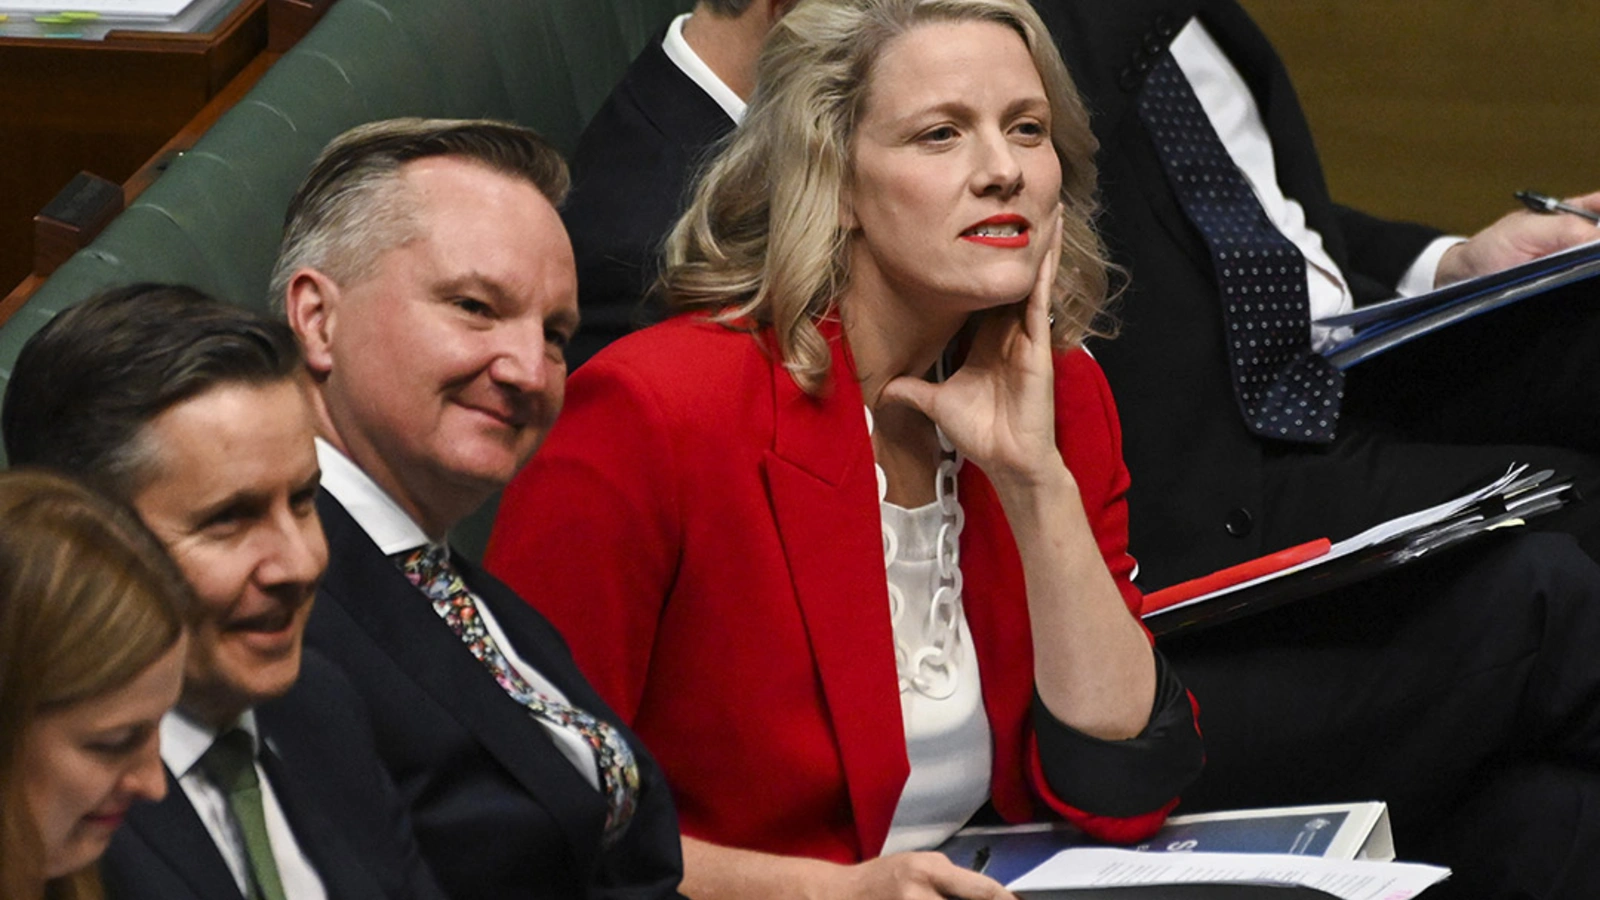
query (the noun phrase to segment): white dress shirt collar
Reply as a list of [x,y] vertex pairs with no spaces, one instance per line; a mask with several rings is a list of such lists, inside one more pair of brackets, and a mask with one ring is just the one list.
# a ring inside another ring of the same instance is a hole
[[683,38],[683,25],[693,14],[684,12],[673,20],[662,43],[662,48],[670,60],[688,77],[719,105],[736,125],[742,121],[747,105],[698,55]]
[[[186,776],[211,746],[221,732],[217,729],[199,722],[176,709],[166,714],[160,722],[160,754],[166,767],[178,778]],[[246,710],[235,725],[250,735],[255,752],[259,753],[259,732],[252,710]]]
[[384,554],[390,556],[432,543],[421,527],[363,470],[330,443],[319,437],[315,441],[321,473],[321,487],[337,500]]
[[[227,796],[197,765],[221,731],[174,711],[164,716],[160,724],[161,754],[164,763],[177,779],[180,787],[226,865],[242,897],[248,895],[250,882],[248,850],[229,809]],[[256,756],[255,769],[260,789],[264,824],[286,897],[290,900],[327,900],[326,888],[296,836],[260,762],[261,736],[252,710],[244,712],[234,726],[250,735]]]

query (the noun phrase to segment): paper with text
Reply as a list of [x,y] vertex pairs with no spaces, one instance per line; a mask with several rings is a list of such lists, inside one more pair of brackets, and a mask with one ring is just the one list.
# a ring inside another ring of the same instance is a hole
[[1347,900],[1408,900],[1449,875],[1449,869],[1422,864],[1329,859],[1320,857],[1267,854],[1206,853],[1172,853],[1156,854],[1106,848],[1075,848],[1062,851],[1007,886],[1011,891],[1048,890],[1142,884],[1168,884],[1226,882],[1296,884],[1321,890]]

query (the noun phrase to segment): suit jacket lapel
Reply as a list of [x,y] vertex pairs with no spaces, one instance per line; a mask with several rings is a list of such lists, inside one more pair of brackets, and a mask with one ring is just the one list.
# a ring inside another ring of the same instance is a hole
[[802,393],[779,362],[773,365],[776,425],[774,446],[765,459],[769,497],[813,654],[843,766],[863,857],[879,854],[909,769],[904,745],[891,624],[886,614],[887,586],[882,560],[882,536],[871,447],[865,431],[863,399],[837,327],[829,335],[836,351],[827,395],[819,400]]
[[370,898],[382,900],[382,892],[374,878],[355,863],[355,856],[331,821],[324,816],[269,745],[261,752],[261,762],[276,798],[295,836],[296,843],[312,864],[330,900],[352,900],[356,898]]
[[[1123,135],[1137,123],[1126,121],[1137,116],[1135,104],[1149,66],[1191,16],[1198,16],[1251,90],[1275,150],[1278,179],[1286,195],[1298,201],[1305,211],[1308,226],[1320,234],[1330,257],[1343,269],[1348,257],[1306,120],[1286,71],[1267,37],[1234,0],[1124,0],[1112,11],[1097,0],[1056,0],[1037,5],[1057,40],[1090,109],[1097,133],[1112,153],[1148,152],[1150,158],[1137,186],[1156,213],[1156,220],[1169,228],[1198,266],[1210,270],[1209,253],[1197,233],[1187,231],[1187,219],[1163,179],[1147,178],[1148,171],[1162,171],[1153,150],[1117,147],[1108,136]],[[1101,154],[1107,180],[1115,167]]]
[[[1035,5],[1056,39],[1090,114],[1093,130],[1101,145],[1098,155],[1102,197],[1132,196],[1147,205],[1153,214],[1150,226],[1165,229],[1201,271],[1210,271],[1210,251],[1191,225],[1164,177],[1164,169],[1138,115],[1136,103],[1148,72],[1190,18],[1200,11],[1204,0],[1127,0],[1111,5],[1099,0],[1052,0]],[[1108,224],[1121,215],[1136,218],[1113,202],[1106,211]]]
[[[603,801],[574,770],[571,777],[551,778],[551,771],[571,772],[571,764],[522,706],[508,696],[433,610],[428,601],[379,550],[338,502],[324,492],[317,499],[334,564],[329,568],[322,587],[393,660],[397,677],[408,677],[444,708],[559,822],[577,859],[588,859],[594,852],[605,813]],[[538,666],[538,651],[520,641],[521,633],[508,627],[507,633],[533,665]]]
[[167,771],[167,795],[162,801],[152,804],[136,804],[129,812],[125,826],[142,840],[194,889],[195,895],[210,900],[243,900],[233,876],[210,834],[190,803],[188,797],[172,773]]
[[633,94],[639,112],[663,134],[693,156],[697,156],[733,130],[735,124],[718,104],[686,75],[666,54],[662,46],[665,30],[649,42],[629,70],[626,79],[626,89]]
[[1115,133],[1127,115],[1137,115],[1133,105],[1152,59],[1165,51],[1171,38],[1202,4],[1202,0],[1120,0],[1115,4],[1107,4],[1102,0],[1051,0],[1034,4],[1058,45],[1094,122],[1097,135]]

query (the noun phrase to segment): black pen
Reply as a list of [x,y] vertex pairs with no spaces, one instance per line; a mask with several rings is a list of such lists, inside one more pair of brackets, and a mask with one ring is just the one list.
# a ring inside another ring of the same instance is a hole
[[1600,226],[1600,214],[1563,202],[1551,197],[1529,190],[1515,191],[1515,197],[1531,210],[1541,213],[1552,213],[1563,212],[1581,217]]

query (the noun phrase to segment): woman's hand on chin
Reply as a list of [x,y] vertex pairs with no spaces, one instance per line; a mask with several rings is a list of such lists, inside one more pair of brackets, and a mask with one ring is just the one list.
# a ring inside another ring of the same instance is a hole
[[961,900],[1015,900],[1014,896],[996,881],[984,875],[957,865],[939,852],[909,852],[894,854],[837,869],[835,881],[822,896],[844,900],[945,900],[952,897]]
[[936,423],[955,447],[1001,488],[1003,481],[1033,487],[1065,474],[1055,443],[1053,397],[1054,378],[1049,315],[1052,293],[1060,255],[1059,234],[1061,209],[1058,205],[1047,227],[1039,232],[1047,247],[1028,298],[1018,303],[984,312],[963,365],[940,384],[905,375],[888,382],[881,396],[886,400],[911,406]]

